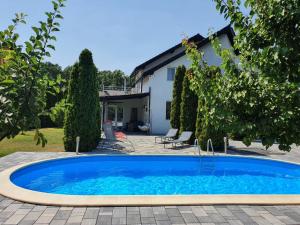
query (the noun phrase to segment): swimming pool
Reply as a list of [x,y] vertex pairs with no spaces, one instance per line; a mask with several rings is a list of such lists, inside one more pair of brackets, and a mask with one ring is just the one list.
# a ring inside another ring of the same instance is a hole
[[300,194],[300,165],[277,161],[243,157],[213,156],[208,157],[190,156],[89,156],[87,157],[79,157],[51,160],[29,165],[25,167],[21,167],[10,175],[10,181],[17,186],[26,189],[38,192],[63,195],[79,195],[88,196],[92,195],[111,196],[146,195],[194,195],[261,194],[267,195],[272,194]]

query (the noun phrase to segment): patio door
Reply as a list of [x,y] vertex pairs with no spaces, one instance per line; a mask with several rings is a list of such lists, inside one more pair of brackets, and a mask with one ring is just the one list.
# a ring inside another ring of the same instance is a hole
[[123,125],[123,108],[121,106],[115,105],[109,105],[108,108],[107,116],[107,120],[112,122],[112,125],[115,127],[122,127]]

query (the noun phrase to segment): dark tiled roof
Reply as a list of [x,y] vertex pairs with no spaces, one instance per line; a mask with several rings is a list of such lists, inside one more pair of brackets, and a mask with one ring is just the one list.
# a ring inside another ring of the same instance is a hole
[[[156,70],[185,55],[185,49],[182,45],[181,43],[154,57],[140,65],[135,68],[131,75],[131,76],[135,76],[138,72],[141,72],[141,77],[145,77],[145,76],[153,74]],[[226,34],[228,37],[232,46],[233,46],[234,42],[234,38],[235,34],[233,30],[230,25],[228,25],[220,30],[213,34],[215,36],[220,36]],[[189,41],[194,41],[197,45],[199,49],[200,48],[210,42],[209,37],[205,38],[204,38],[199,34],[198,34],[189,39]],[[234,53],[238,54],[238,51]],[[169,55],[168,57],[165,55]]]

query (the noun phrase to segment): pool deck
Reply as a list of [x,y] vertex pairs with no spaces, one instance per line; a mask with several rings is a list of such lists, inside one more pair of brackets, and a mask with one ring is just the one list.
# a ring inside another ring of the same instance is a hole
[[[116,225],[127,224],[132,225],[143,224],[154,225],[185,224],[220,225],[231,224],[235,225],[244,224],[300,224],[300,206],[292,205],[253,206],[245,205],[213,205],[191,206],[169,206],[147,207],[64,207],[44,206],[24,203],[16,201],[0,196],[0,225],[5,224],[20,224],[24,225],[41,224],[61,225],[68,224],[72,225],[79,224],[89,225],[98,224],[108,225],[112,224]],[[230,144],[235,147],[234,151],[230,150],[229,154],[239,155],[262,156],[266,158],[280,159],[300,163],[300,151],[299,147],[293,147],[292,151],[288,153],[281,152],[276,149],[276,146],[266,152],[259,143],[254,143],[250,148],[246,148],[239,142],[235,142],[231,141]],[[159,144],[154,144],[153,137],[149,136],[140,136],[134,135],[128,137],[135,145],[136,151],[129,154],[185,154],[192,155],[197,154],[193,148],[186,148],[178,150],[170,149],[165,149]],[[69,156],[73,156],[75,153],[27,153],[19,152],[0,158],[0,172],[10,167],[33,161]],[[124,149],[121,151],[101,148],[90,154],[128,154]]]

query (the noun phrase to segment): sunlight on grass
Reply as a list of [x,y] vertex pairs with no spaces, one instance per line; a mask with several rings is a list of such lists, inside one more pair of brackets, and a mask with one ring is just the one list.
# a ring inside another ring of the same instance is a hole
[[34,137],[35,131],[28,131],[24,133],[26,134],[16,136],[14,139],[4,139],[4,140],[0,142],[0,157],[19,151],[36,152],[60,152],[64,151],[63,140],[62,141],[63,135],[63,129],[53,128],[47,128],[39,130],[46,136],[48,142],[46,146],[44,148],[40,145],[36,145],[36,143],[33,139]]

